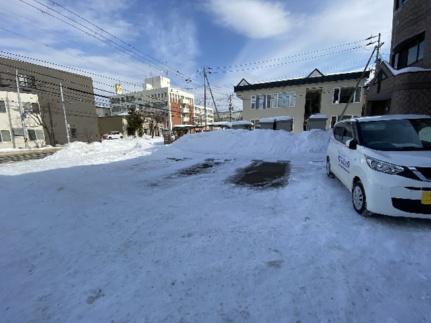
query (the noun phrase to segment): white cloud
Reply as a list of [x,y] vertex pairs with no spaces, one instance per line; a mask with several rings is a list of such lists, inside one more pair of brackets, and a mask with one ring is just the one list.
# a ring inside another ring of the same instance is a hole
[[250,38],[268,38],[283,34],[289,30],[291,20],[288,13],[280,2],[257,0],[209,0],[207,8],[215,15],[217,23],[232,29],[237,32]]
[[[284,57],[303,52],[318,50],[342,43],[364,39],[372,34],[383,33],[383,39],[386,44],[383,51],[387,52],[390,47],[390,32],[392,21],[392,0],[330,0],[317,12],[310,12],[300,13],[295,17],[291,18],[298,22],[286,33],[276,38],[266,41],[264,46],[257,40],[249,40],[231,64],[242,64],[248,62],[259,61],[276,57]],[[321,57],[317,57],[313,60],[306,60],[310,55],[305,55],[303,60],[269,69],[262,69],[239,72],[222,76],[219,80],[219,84],[235,86],[244,77],[251,82],[256,82],[305,76],[316,67],[321,69],[323,73],[333,73],[360,69],[364,67],[373,47],[366,49],[335,53]],[[310,10],[307,6],[303,8]]]
[[167,62],[169,66],[177,66],[183,72],[192,73],[196,65],[196,58],[199,53],[197,41],[197,34],[195,25],[193,21],[189,19],[184,19],[184,15],[171,11],[166,13],[166,17],[159,17],[155,15],[146,15],[142,23],[142,30],[155,56],[159,58],[162,62]]

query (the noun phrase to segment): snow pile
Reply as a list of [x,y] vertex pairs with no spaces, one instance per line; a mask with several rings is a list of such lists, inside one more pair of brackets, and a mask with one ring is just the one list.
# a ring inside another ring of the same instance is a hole
[[198,153],[229,156],[237,158],[280,159],[286,159],[323,158],[326,151],[329,139],[329,131],[315,130],[296,134],[283,131],[263,130],[248,131],[246,130],[227,130],[190,135],[182,137],[169,148],[180,151],[184,154],[191,153]]
[[163,143],[160,138],[151,138],[146,136],[142,138],[131,138],[119,140],[112,140],[100,142],[87,143],[79,142],[74,142],[66,146],[61,150],[54,154],[43,159],[24,162],[0,165],[0,174],[12,175],[53,169],[87,165],[93,165],[110,163],[128,159],[135,158],[150,154],[155,145]]

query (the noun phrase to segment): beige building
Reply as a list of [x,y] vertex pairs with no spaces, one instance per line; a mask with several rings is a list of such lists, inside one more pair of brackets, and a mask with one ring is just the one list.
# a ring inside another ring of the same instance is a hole
[[127,115],[130,109],[140,109],[155,116],[163,118],[164,122],[163,127],[170,128],[180,125],[190,125],[194,124],[194,95],[183,90],[172,87],[170,79],[162,76],[159,76],[145,79],[144,90],[140,91],[123,94],[119,94],[111,98],[111,109],[112,115]]
[[45,146],[45,138],[43,128],[38,120],[40,119],[38,95],[22,93],[18,99],[18,93],[14,92],[0,91],[0,149],[25,148],[39,148]]
[[205,111],[205,106],[195,105],[194,110],[194,124],[195,126],[199,126],[201,127],[210,124],[214,122],[214,112],[213,108],[207,107],[206,110],[206,114]]
[[[45,136],[47,143],[54,145],[67,143],[67,127],[71,141],[76,141],[91,142],[99,139],[97,124],[97,120],[92,79],[84,76],[26,62],[4,58],[0,58],[0,86],[6,91],[17,92],[17,81],[16,74],[18,74],[18,84],[22,94],[36,94],[39,99],[41,115],[45,126]],[[66,125],[60,97],[60,82],[62,85],[65,104],[66,116],[68,127]]]
[[328,75],[324,75],[316,69],[305,78],[262,83],[251,84],[244,79],[234,88],[235,93],[243,102],[243,119],[254,122],[256,126],[259,120],[263,118],[282,116],[288,116],[293,118],[293,132],[300,132],[304,130],[306,126],[306,122],[312,114],[323,114],[328,117],[327,126],[328,128],[334,125],[345,106],[351,96],[353,97],[353,101],[346,112],[345,116],[361,116],[364,104],[363,87],[370,73],[361,81],[359,90],[355,91],[356,84],[362,75],[362,72],[348,73]]

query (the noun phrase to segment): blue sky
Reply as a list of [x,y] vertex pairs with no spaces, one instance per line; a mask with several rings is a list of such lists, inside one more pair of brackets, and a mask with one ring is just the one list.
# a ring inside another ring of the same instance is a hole
[[[382,31],[386,46],[383,51],[386,55],[389,50],[392,9],[392,0],[309,0],[305,1],[289,0],[160,0],[156,1],[140,0],[92,0],[54,0],[72,10],[136,48],[140,54],[134,55],[117,50],[28,5],[42,8],[42,3],[67,15],[63,8],[56,6],[49,0],[8,0],[8,6],[1,6],[0,37],[2,50],[84,69],[109,76],[109,78],[94,77],[95,86],[110,88],[116,80],[121,81],[127,90],[138,90],[146,76],[167,73],[177,86],[194,90],[199,101],[202,83],[198,70],[205,66],[213,67],[213,71],[217,71],[217,66],[234,65],[230,73],[212,73],[210,77],[217,98],[223,106],[227,95],[243,77],[251,82],[255,82],[303,76],[317,66],[324,74],[361,69],[371,51],[371,48],[356,48],[366,42],[355,42]],[[270,60],[266,63],[247,65],[253,69],[240,69],[237,65],[252,62]],[[183,77],[175,77],[176,70],[193,79],[192,83],[185,82]],[[148,56],[156,62],[157,68],[148,63]],[[301,52],[299,58],[291,58]],[[55,14],[44,7],[44,11]]]

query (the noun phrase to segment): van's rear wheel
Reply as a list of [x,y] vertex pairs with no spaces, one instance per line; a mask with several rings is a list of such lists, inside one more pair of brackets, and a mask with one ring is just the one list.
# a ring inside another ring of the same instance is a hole
[[355,211],[363,216],[368,217],[372,215],[372,213],[367,210],[366,196],[364,188],[360,180],[358,180],[353,184],[352,195],[352,203],[355,210]]
[[326,162],[326,175],[331,178],[334,178],[335,177],[333,173],[332,173],[330,161],[329,157],[327,157]]

